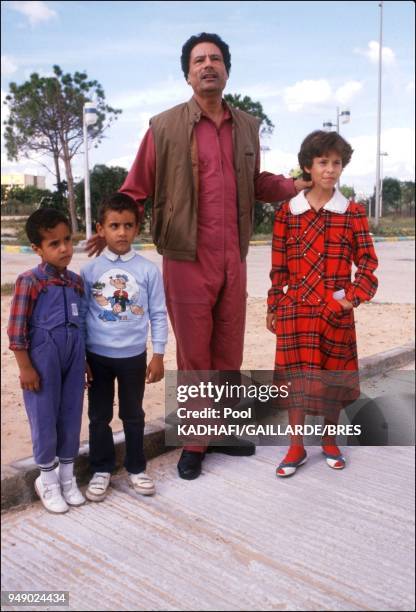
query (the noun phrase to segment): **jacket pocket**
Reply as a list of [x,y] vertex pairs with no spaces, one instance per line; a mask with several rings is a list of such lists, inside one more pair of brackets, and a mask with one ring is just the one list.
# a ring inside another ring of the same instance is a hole
[[172,225],[173,209],[172,203],[169,201],[167,201],[166,206],[166,211],[164,212],[162,232],[161,233],[161,240],[160,242],[162,247],[166,247],[168,242],[169,234]]

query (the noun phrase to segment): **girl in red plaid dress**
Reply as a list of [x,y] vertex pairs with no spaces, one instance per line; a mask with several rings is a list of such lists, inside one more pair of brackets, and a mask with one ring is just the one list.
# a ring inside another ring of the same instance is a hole
[[[272,285],[268,295],[267,327],[277,338],[275,365],[277,376],[280,372],[295,378],[303,387],[295,398],[305,398],[305,382],[309,372],[322,379],[323,373],[328,377],[330,371],[353,373],[358,371],[357,352],[353,308],[373,297],[378,286],[374,272],[378,264],[363,206],[349,201],[337,190],[336,185],[344,167],[350,162],[352,147],[336,132],[315,131],[306,137],[301,146],[298,158],[306,180],[312,180],[313,186],[282,205],[276,214],[273,232],[271,281]],[[341,407],[347,402],[329,396],[327,386],[324,394],[306,401],[293,400],[289,408],[289,425],[304,425],[305,413],[324,415],[326,425],[337,424]],[[292,434],[290,448],[276,471],[278,476],[291,476],[307,459],[302,436]],[[340,469],[345,468],[345,460],[336,444],[335,436],[324,436],[322,440],[322,448],[329,467]],[[353,261],[357,269],[352,282],[351,271]]]

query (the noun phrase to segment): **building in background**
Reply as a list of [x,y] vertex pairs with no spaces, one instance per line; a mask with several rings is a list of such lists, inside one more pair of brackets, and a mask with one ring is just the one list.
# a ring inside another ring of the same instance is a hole
[[24,188],[28,186],[33,186],[39,189],[46,189],[46,180],[44,176],[39,176],[27,174],[17,173],[11,173],[7,174],[1,174],[1,185],[6,187],[8,190],[14,187]]

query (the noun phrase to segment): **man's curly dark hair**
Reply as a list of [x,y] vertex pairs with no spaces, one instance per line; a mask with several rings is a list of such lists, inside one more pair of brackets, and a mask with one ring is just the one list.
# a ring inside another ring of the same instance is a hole
[[190,37],[184,44],[182,48],[181,65],[186,80],[188,78],[189,70],[190,55],[193,48],[198,44],[205,42],[209,42],[215,44],[221,51],[228,76],[231,68],[231,57],[229,47],[217,34],[204,32]]

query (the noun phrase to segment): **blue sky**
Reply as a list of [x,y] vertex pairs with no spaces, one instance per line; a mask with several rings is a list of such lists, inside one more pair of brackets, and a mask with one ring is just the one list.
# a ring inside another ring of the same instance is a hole
[[[103,87],[109,104],[124,111],[98,148],[91,151],[90,164],[100,163],[130,167],[151,116],[189,98],[191,91],[181,72],[179,59],[182,45],[188,37],[201,31],[216,32],[230,45],[232,68],[225,92],[246,94],[261,102],[265,112],[275,125],[274,135],[262,144],[270,148],[263,156],[263,167],[271,172],[286,173],[297,164],[297,154],[301,141],[312,130],[321,128],[324,120],[336,120],[336,107],[350,108],[351,122],[341,126],[341,132],[355,150],[351,164],[345,169],[342,182],[354,186],[358,192],[371,193],[375,182],[376,150],[379,10],[377,1],[319,2],[220,2],[70,1],[7,1],[2,3],[2,100],[7,93],[10,81],[22,83],[33,71],[48,76],[54,63],[67,72],[86,70],[90,78],[97,79]],[[414,181],[414,2],[385,0],[384,4],[383,41],[383,98],[381,150],[389,154],[383,158],[383,175]],[[47,183],[52,186],[53,178],[33,159],[11,164],[3,154],[2,171],[22,171],[47,175]],[[83,177],[82,155],[74,160],[74,177]]]

